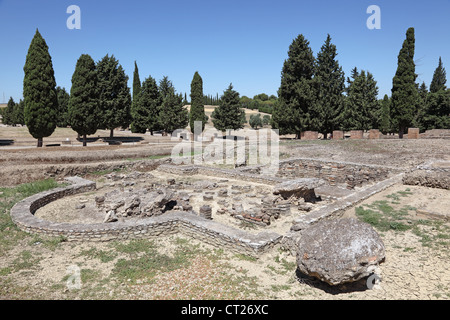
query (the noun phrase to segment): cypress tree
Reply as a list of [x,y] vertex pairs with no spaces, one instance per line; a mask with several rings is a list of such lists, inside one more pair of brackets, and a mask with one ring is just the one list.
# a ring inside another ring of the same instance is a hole
[[54,131],[56,127],[58,101],[57,103],[56,84],[51,57],[48,50],[48,46],[37,29],[29,47],[24,68],[23,94],[24,96],[24,120],[31,135],[38,140],[36,145],[41,148],[43,144],[43,138],[51,135]]
[[329,33],[326,40],[317,56],[317,64],[315,76],[315,80],[317,84],[317,97],[313,115],[312,126],[326,137],[330,133],[339,126],[339,117],[344,106],[345,76],[341,66],[336,59],[337,55],[336,45],[332,44]]
[[158,117],[161,100],[160,94],[155,79],[150,76],[146,78],[142,84],[140,92],[134,105],[133,112],[133,121],[131,126],[133,132],[138,133],[145,133],[148,128],[153,135],[153,131],[160,129]]
[[241,109],[240,104],[239,93],[234,90],[231,83],[221,98],[221,102],[219,106],[215,109],[211,116],[213,118],[212,121],[216,129],[221,131],[243,129],[245,122],[245,113],[243,109]]
[[445,69],[443,66],[441,58],[439,58],[439,63],[434,73],[431,85],[430,86],[430,92],[427,97],[427,108],[424,117],[424,125],[425,129],[445,129],[450,128],[450,93],[446,87],[446,74]]
[[15,124],[14,113],[15,103],[13,98],[11,96],[7,104],[7,105],[4,110],[2,116],[2,120],[3,124],[8,125],[13,125]]
[[158,119],[161,126],[165,133],[170,133],[177,129],[184,129],[187,125],[189,120],[188,115],[187,109],[183,105],[183,99],[181,94],[176,94],[175,89],[172,83],[168,78],[169,77],[165,77],[160,81],[160,85],[159,89],[162,101],[161,107],[160,111],[158,115]]
[[380,122],[379,129],[384,135],[390,132],[391,132],[390,116],[390,100],[387,94],[386,94],[383,99],[381,103],[381,108],[380,117],[379,124]]
[[72,84],[68,106],[68,118],[71,126],[79,135],[83,137],[83,146],[87,146],[87,141],[86,136],[96,133],[99,124],[98,120],[99,116],[99,95],[97,71],[95,63],[91,56],[83,53],[78,60],[72,78]]
[[205,113],[204,108],[204,103],[203,86],[203,82],[201,77],[198,72],[195,72],[193,79],[191,83],[191,92],[190,96],[191,98],[191,102],[189,118],[189,124],[192,132],[194,132],[194,125],[195,121],[202,121],[202,131],[204,130],[206,122],[209,120]]
[[398,64],[396,73],[393,79],[393,83],[391,101],[391,117],[393,126],[397,128],[399,133],[399,138],[403,138],[403,135],[406,130],[413,122],[416,115],[418,100],[418,93],[415,81],[417,77],[415,70],[414,56],[415,48],[415,43],[414,28],[409,28],[406,33],[406,38],[404,41],[398,56]]
[[67,127],[68,125],[68,104],[70,96],[68,92],[65,89],[58,86],[56,89],[58,100],[58,112],[57,123],[57,127]]
[[431,93],[435,93],[441,90],[445,90],[446,88],[446,72],[444,67],[443,66],[442,61],[440,56],[438,66],[435,70],[433,76],[432,81],[430,85],[430,91]]
[[140,80],[138,67],[136,61],[135,62],[135,67],[133,75],[133,93],[132,100],[135,101],[141,89],[141,84]]
[[358,73],[355,67],[352,71],[352,76],[353,80],[348,79],[349,85],[347,89],[348,94],[344,104],[344,110],[337,118],[340,124],[341,130],[366,130],[378,127],[379,110],[378,95],[378,88],[372,74],[363,70]]
[[272,119],[274,128],[279,129],[280,134],[290,134],[295,133],[299,139],[301,131],[310,129],[311,125],[311,110],[314,104],[314,100],[315,84],[313,79],[315,68],[315,58],[307,40],[300,34],[290,45],[288,53],[288,59],[284,63],[281,74],[281,83],[278,92],[278,99],[274,106]]
[[98,80],[99,82],[100,106],[101,110],[100,117],[101,122],[99,128],[110,130],[110,136],[112,139],[114,129],[118,127],[127,128],[131,122],[131,98],[130,89],[127,84],[128,78],[118,60],[113,56],[106,55],[104,58],[97,63]]

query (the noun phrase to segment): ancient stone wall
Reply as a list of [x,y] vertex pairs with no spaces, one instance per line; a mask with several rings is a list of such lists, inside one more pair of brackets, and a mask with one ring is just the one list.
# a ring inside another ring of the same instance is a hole
[[346,184],[347,189],[352,189],[356,186],[361,186],[367,183],[379,181],[386,179],[390,174],[399,172],[399,170],[394,168],[375,165],[367,165],[344,162],[338,162],[313,159],[296,158],[283,161],[281,161],[277,177],[298,178],[320,178],[326,181],[331,185],[342,184]]
[[63,237],[68,241],[107,241],[115,239],[130,239],[154,237],[179,233],[194,237],[207,243],[236,252],[256,256],[278,244],[283,237],[275,233],[263,232],[255,235],[209,220],[200,217],[190,212],[175,211],[156,217],[143,218],[137,222],[130,221],[111,223],[83,224],[57,223],[40,219],[34,216],[37,209],[51,202],[66,196],[94,190],[96,186],[95,182],[90,181],[77,177],[66,178],[72,184],[63,188],[59,188],[39,193],[23,200],[15,205],[11,210],[11,219],[21,230],[31,234],[38,234],[53,237]]

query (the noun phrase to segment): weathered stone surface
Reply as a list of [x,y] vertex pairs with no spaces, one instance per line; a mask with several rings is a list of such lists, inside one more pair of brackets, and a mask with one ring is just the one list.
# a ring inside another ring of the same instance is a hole
[[320,221],[304,230],[301,235],[298,245],[297,254],[297,261],[298,269],[305,274],[315,277],[331,285],[336,285],[344,283],[356,281],[372,274],[379,264],[385,260],[385,248],[381,239],[375,230],[368,224],[352,218],[348,219],[335,219]]
[[273,187],[273,195],[280,195],[286,200],[292,197],[297,198],[302,198],[308,202],[315,202],[317,199],[314,189],[324,184],[324,182],[322,179],[314,178],[299,178],[301,179],[290,180],[279,184]]

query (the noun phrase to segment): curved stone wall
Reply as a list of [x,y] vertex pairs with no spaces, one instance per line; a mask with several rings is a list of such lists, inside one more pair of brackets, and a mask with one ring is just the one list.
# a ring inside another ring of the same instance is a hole
[[76,177],[65,178],[71,183],[68,187],[59,188],[39,193],[23,200],[15,205],[11,210],[12,221],[22,230],[31,234],[37,234],[55,237],[63,237],[69,241],[107,241],[117,239],[130,239],[154,237],[162,235],[181,233],[221,248],[226,248],[236,252],[255,256],[270,249],[281,241],[282,236],[272,232],[262,232],[256,235],[224,225],[214,221],[202,218],[191,212],[182,212],[178,211],[167,213],[161,216],[144,218],[136,222],[124,222],[89,224],[56,223],[38,218],[34,216],[36,210],[55,200],[71,195],[94,190],[96,186],[95,182]]

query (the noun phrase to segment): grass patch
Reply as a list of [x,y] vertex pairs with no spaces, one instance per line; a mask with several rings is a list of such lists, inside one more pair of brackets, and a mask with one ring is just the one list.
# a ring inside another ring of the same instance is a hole
[[[417,209],[409,205],[398,208],[389,205],[397,202],[402,197],[406,197],[413,194],[408,187],[403,191],[399,191],[395,193],[387,195],[386,198],[395,200],[388,204],[387,200],[376,201],[368,205],[360,206],[355,209],[356,216],[361,220],[372,225],[373,227],[382,232],[392,230],[402,232],[410,229],[414,234],[420,237],[423,246],[438,248],[444,248],[450,246],[450,227],[443,222],[438,220],[417,220],[413,219],[409,212]],[[405,248],[405,252],[413,250],[413,248]]]
[[24,184],[23,184],[10,188],[0,188],[0,256],[5,255],[8,250],[18,243],[18,241],[23,239],[28,235],[25,233],[20,231],[12,221],[9,213],[11,208],[18,202],[34,194],[52,189],[58,187],[63,186],[62,184],[58,184],[54,179],[47,179]]
[[117,243],[114,245],[117,251],[128,254],[131,257],[128,259],[122,258],[117,261],[111,274],[120,280],[134,283],[138,280],[143,279],[150,279],[160,272],[167,272],[188,266],[190,262],[199,252],[198,245],[194,246],[186,242],[179,240],[182,244],[178,246],[173,255],[169,256],[158,252],[153,241],[145,240],[133,240],[127,243]]

